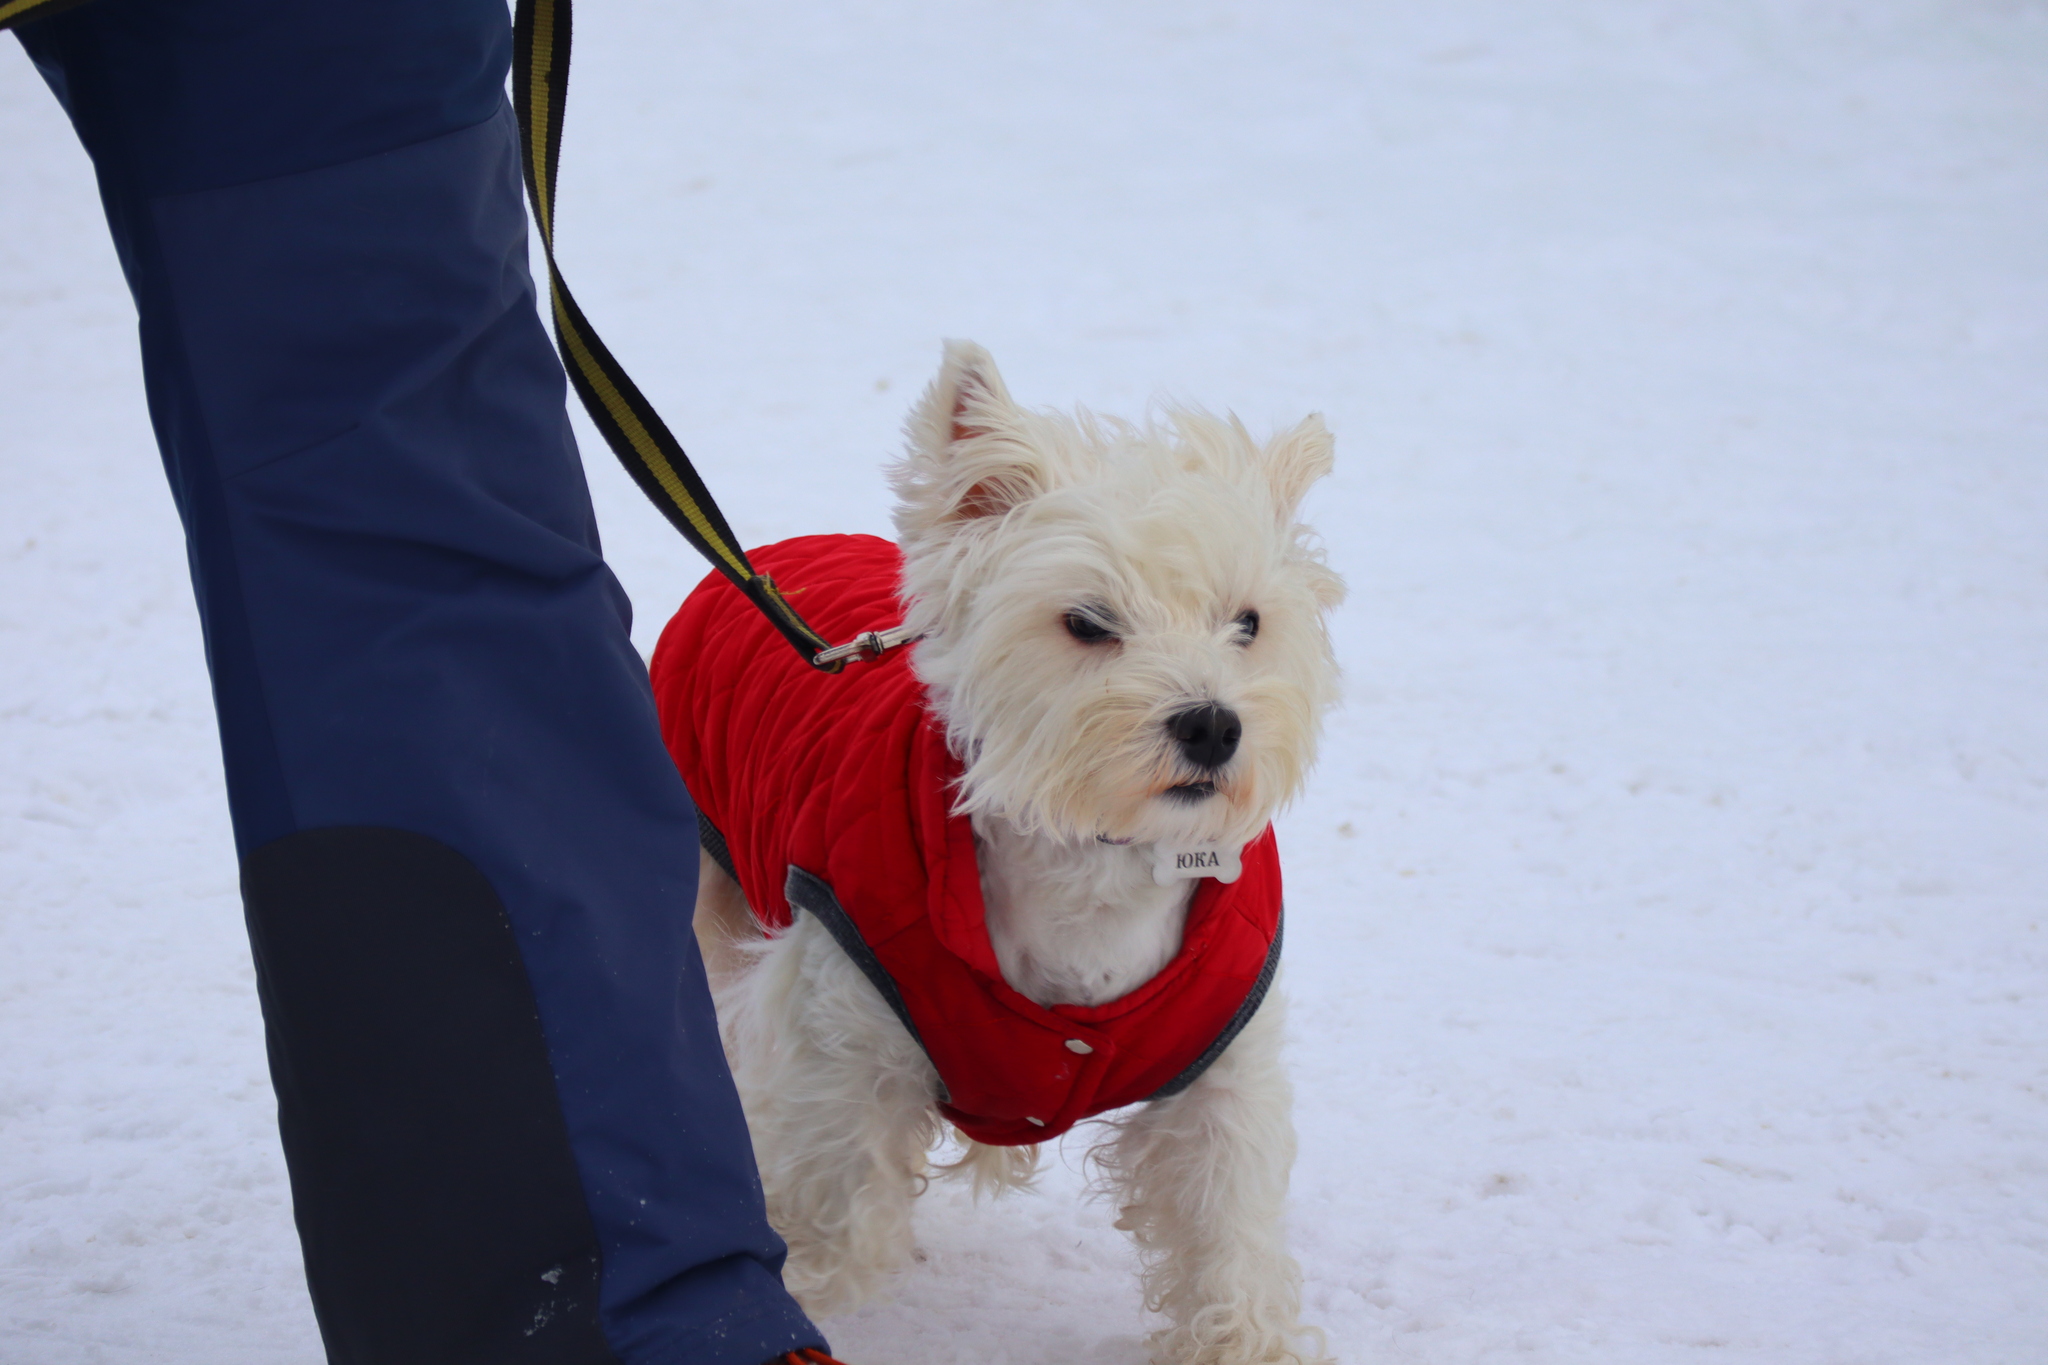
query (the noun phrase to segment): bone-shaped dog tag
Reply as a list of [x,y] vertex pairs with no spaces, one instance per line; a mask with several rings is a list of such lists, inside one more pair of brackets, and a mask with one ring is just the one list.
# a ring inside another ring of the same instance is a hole
[[1224,883],[1235,882],[1242,873],[1241,848],[1209,843],[1178,845],[1159,843],[1154,845],[1154,875],[1156,884],[1167,885],[1177,881],[1209,877]]

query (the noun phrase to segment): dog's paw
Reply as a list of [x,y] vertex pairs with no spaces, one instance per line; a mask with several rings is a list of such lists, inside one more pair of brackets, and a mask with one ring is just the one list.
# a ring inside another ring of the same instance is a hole
[[1290,1324],[1283,1328],[1260,1322],[1231,1305],[1217,1305],[1186,1323],[1163,1329],[1150,1337],[1153,1365],[1335,1365],[1320,1329]]
[[827,1317],[858,1308],[880,1296],[888,1273],[875,1268],[844,1264],[827,1254],[797,1254],[793,1251],[783,1270],[784,1286],[805,1312],[812,1317]]

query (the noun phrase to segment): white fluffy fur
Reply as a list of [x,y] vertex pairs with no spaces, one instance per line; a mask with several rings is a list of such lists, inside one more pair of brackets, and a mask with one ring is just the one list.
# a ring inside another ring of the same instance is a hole
[[[1303,493],[1331,467],[1330,438],[1315,416],[1261,446],[1236,420],[1176,410],[1149,424],[1019,409],[981,348],[955,342],[908,425],[908,456],[893,469],[908,623],[925,634],[913,658],[966,770],[956,805],[973,818],[990,933],[1006,981],[1039,1003],[1102,1003],[1153,977],[1178,951],[1193,882],[1157,887],[1150,874],[1153,842],[1248,841],[1300,787],[1337,684],[1323,617],[1343,593],[1296,514]],[[911,1255],[910,1205],[928,1177],[927,1155],[942,1135],[935,1073],[919,1047],[827,933],[809,917],[764,941],[735,884],[706,857],[697,918],[775,1224],[791,1245],[786,1282],[809,1311],[828,1314],[872,1296]],[[1283,1205],[1294,1148],[1288,1083],[1278,1060],[1283,1004],[1276,990],[1223,1055],[1184,1093],[1122,1114],[1090,1155],[1144,1257],[1146,1302],[1169,1322],[1153,1339],[1157,1360],[1174,1365],[1298,1365],[1320,1334],[1299,1325],[1299,1271],[1282,1246]],[[1204,702],[1232,707],[1244,721],[1241,745],[1220,773],[1192,771],[1165,729],[1168,716]],[[995,1192],[1030,1183],[1038,1150],[970,1146],[949,1172]],[[1115,640],[1084,644],[1064,624],[1076,610],[1115,630]],[[1215,794],[1193,801],[1168,789],[1207,777]],[[1249,610],[1259,614],[1255,639],[1239,623]]]

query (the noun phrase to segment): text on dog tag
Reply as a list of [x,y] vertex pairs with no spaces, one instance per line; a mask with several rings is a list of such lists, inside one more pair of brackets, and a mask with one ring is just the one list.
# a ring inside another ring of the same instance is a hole
[[1236,882],[1242,872],[1241,849],[1210,843],[1180,845],[1154,844],[1154,875],[1156,884],[1167,885],[1176,881],[1209,877],[1224,883]]

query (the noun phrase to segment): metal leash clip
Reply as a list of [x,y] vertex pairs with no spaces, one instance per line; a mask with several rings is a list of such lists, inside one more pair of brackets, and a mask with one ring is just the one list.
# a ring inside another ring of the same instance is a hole
[[906,626],[898,626],[887,630],[864,633],[848,643],[821,650],[812,657],[815,666],[824,666],[844,660],[860,660],[880,657],[889,650],[915,641],[921,636]]

